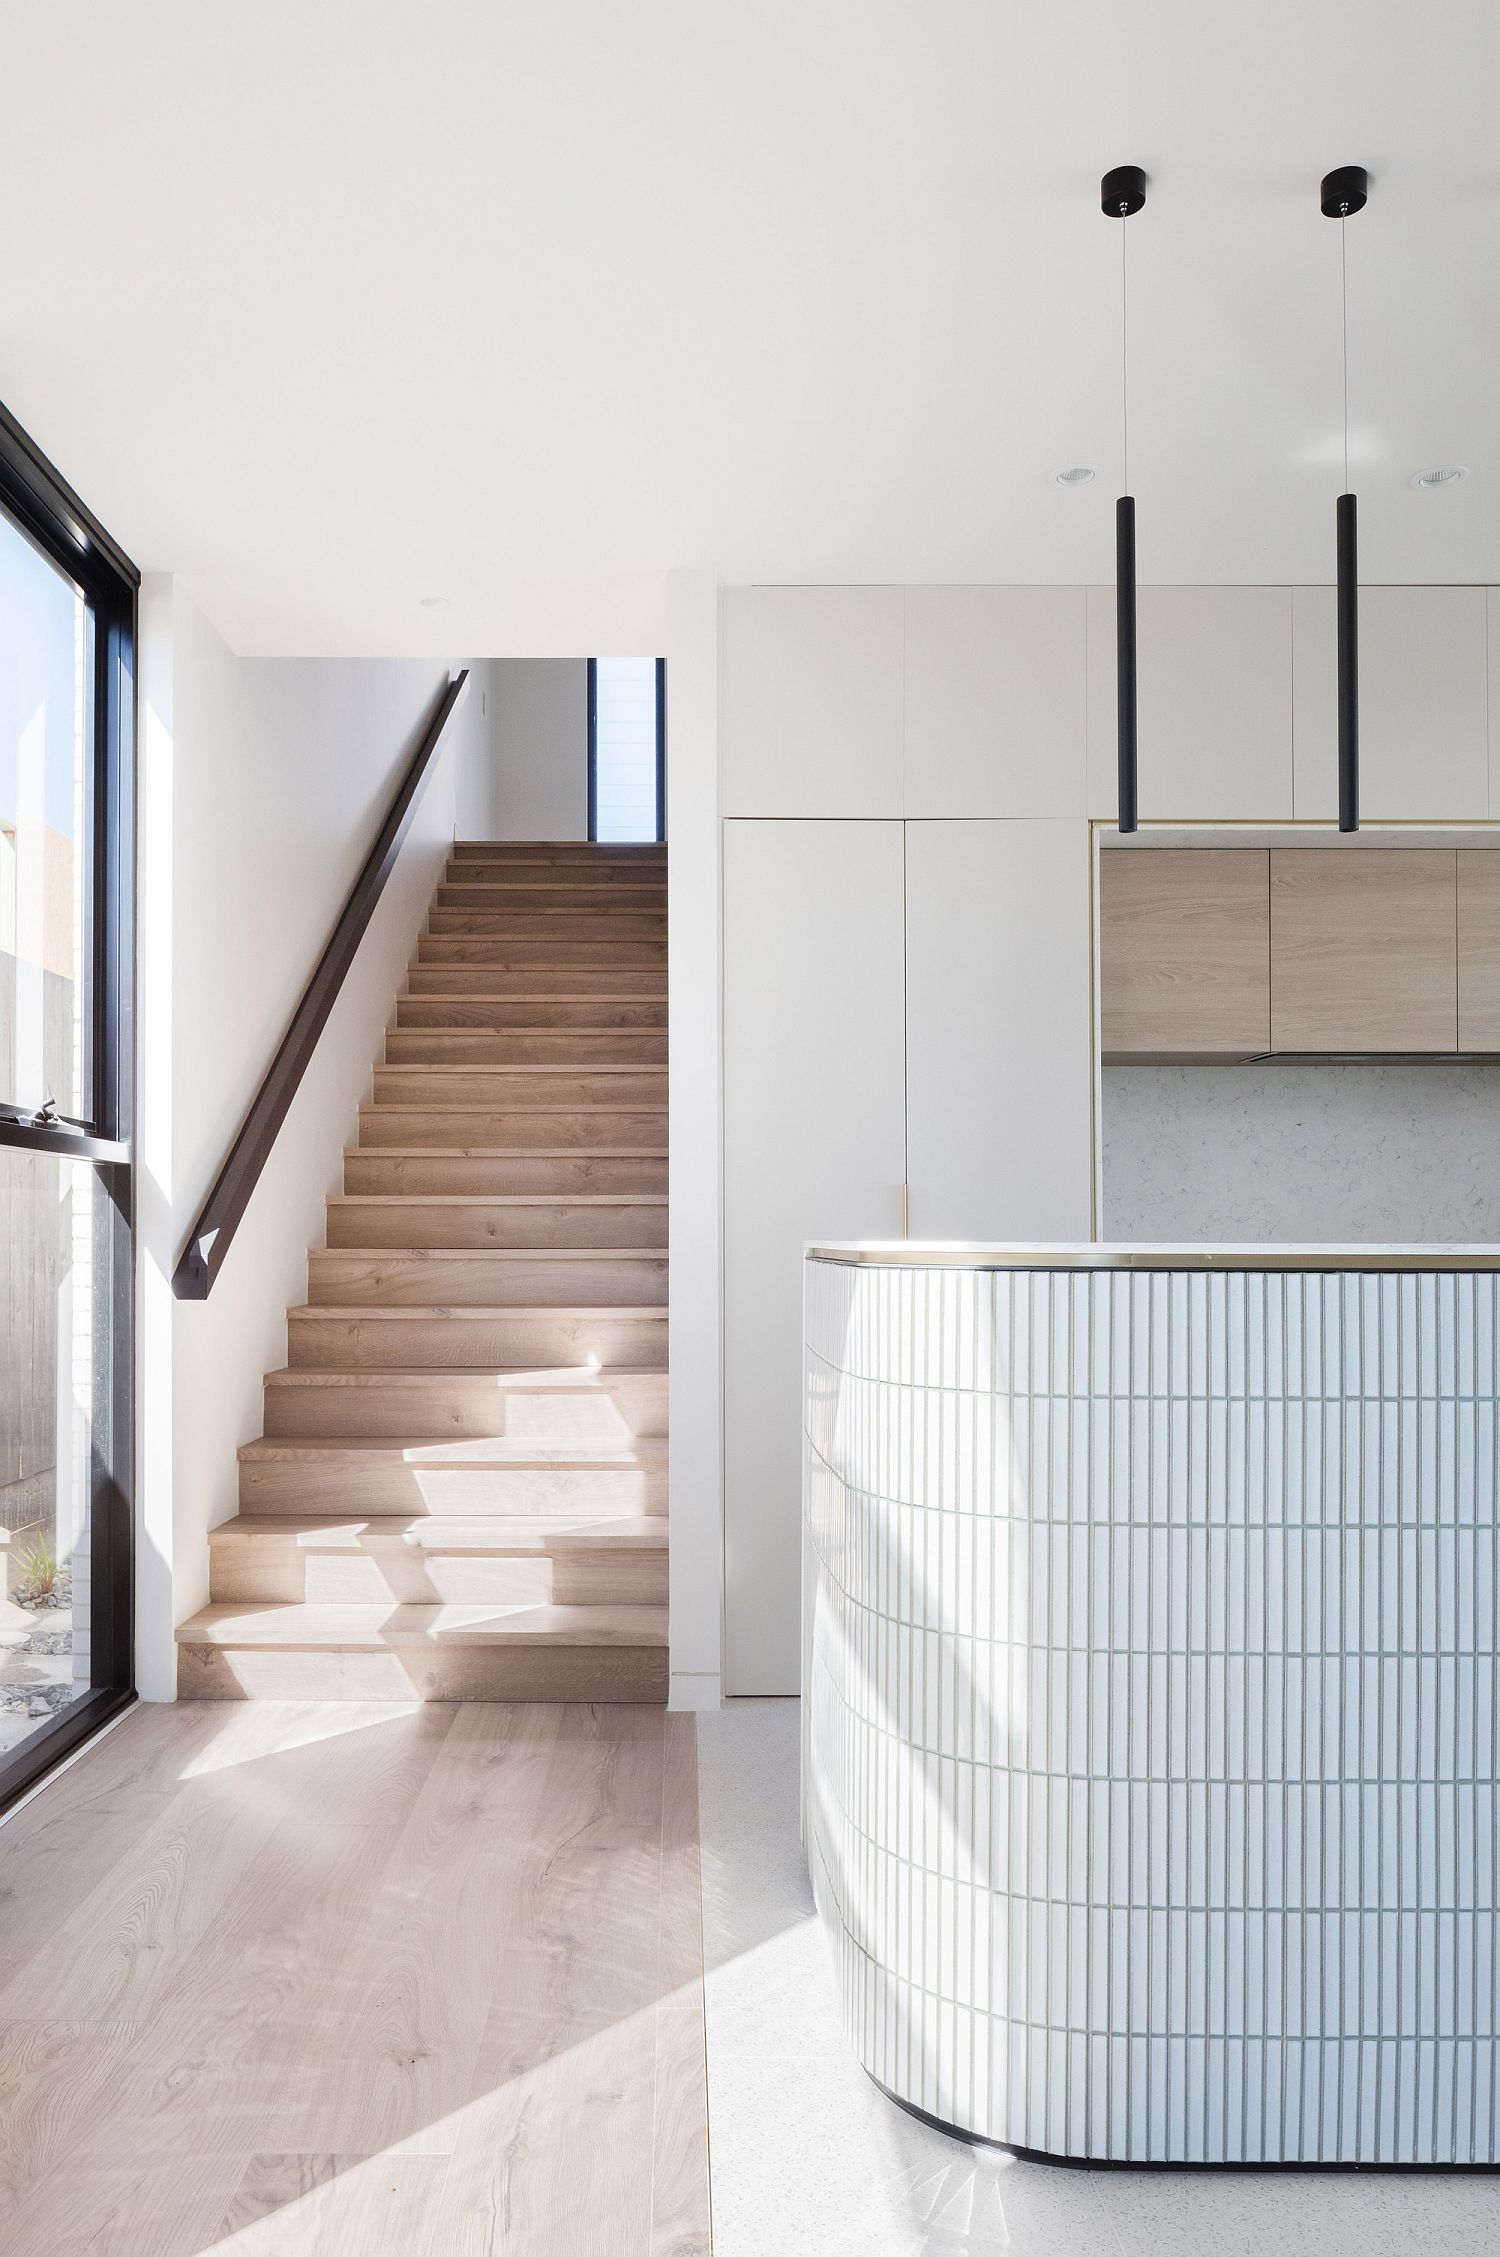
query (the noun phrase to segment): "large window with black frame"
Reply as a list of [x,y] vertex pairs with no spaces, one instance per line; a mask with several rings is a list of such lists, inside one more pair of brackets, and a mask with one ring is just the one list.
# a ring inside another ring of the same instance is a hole
[[134,633],[138,574],[16,424],[0,409],[0,1809],[130,1698],[132,1686],[132,1117]]

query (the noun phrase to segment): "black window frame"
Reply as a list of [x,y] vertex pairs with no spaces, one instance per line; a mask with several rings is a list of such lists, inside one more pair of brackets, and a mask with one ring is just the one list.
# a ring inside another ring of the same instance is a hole
[[[655,781],[655,827],[652,841],[639,843],[666,843],[666,665],[665,658],[655,659],[656,774]],[[597,659],[590,657],[587,662],[587,836],[590,843],[597,843]]]
[[99,1191],[95,1209],[94,1281],[96,1358],[90,1510],[90,1689],[0,1760],[0,1814],[135,1698],[134,1514],[135,1260],[134,1080],[135,970],[135,779],[138,570],[6,409],[0,404],[0,508],[45,557],[81,591],[93,614],[90,965],[92,981],[89,1086],[79,1094],[80,1119],[31,1117],[10,1104],[0,1107],[0,1146],[92,1166]]

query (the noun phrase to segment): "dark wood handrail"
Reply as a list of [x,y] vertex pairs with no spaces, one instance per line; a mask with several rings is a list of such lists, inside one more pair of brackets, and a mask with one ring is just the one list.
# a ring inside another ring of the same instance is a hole
[[173,1277],[173,1292],[180,1299],[207,1299],[404,842],[439,751],[443,733],[466,688],[469,673],[465,668],[443,690],[392,804],[246,1117],[191,1231]]

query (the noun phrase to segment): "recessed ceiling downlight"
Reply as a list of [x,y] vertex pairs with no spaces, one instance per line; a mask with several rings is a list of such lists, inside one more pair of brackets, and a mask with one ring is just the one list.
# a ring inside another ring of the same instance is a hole
[[1065,488],[1075,488],[1085,486],[1095,481],[1098,475],[1097,469],[1091,466],[1079,465],[1057,469],[1054,474],[1054,482]]
[[447,608],[449,604],[449,600],[445,595],[434,594],[421,597],[419,601],[421,608],[432,610]]
[[1413,475],[1409,484],[1415,489],[1421,491],[1432,491],[1448,486],[1461,480],[1468,475],[1467,466],[1451,464],[1426,469]]

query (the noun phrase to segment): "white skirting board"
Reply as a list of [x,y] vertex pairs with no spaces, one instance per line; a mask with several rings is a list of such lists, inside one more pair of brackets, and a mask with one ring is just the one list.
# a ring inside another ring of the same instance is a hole
[[860,1266],[807,1262],[805,1810],[813,1885],[833,1943],[851,2040],[870,2074],[905,2101],[964,2132],[1061,2157],[1211,2163],[1489,2163],[1500,2159],[1500,1847],[1497,1482],[1500,1280],[1494,1273],[1102,1272]]

